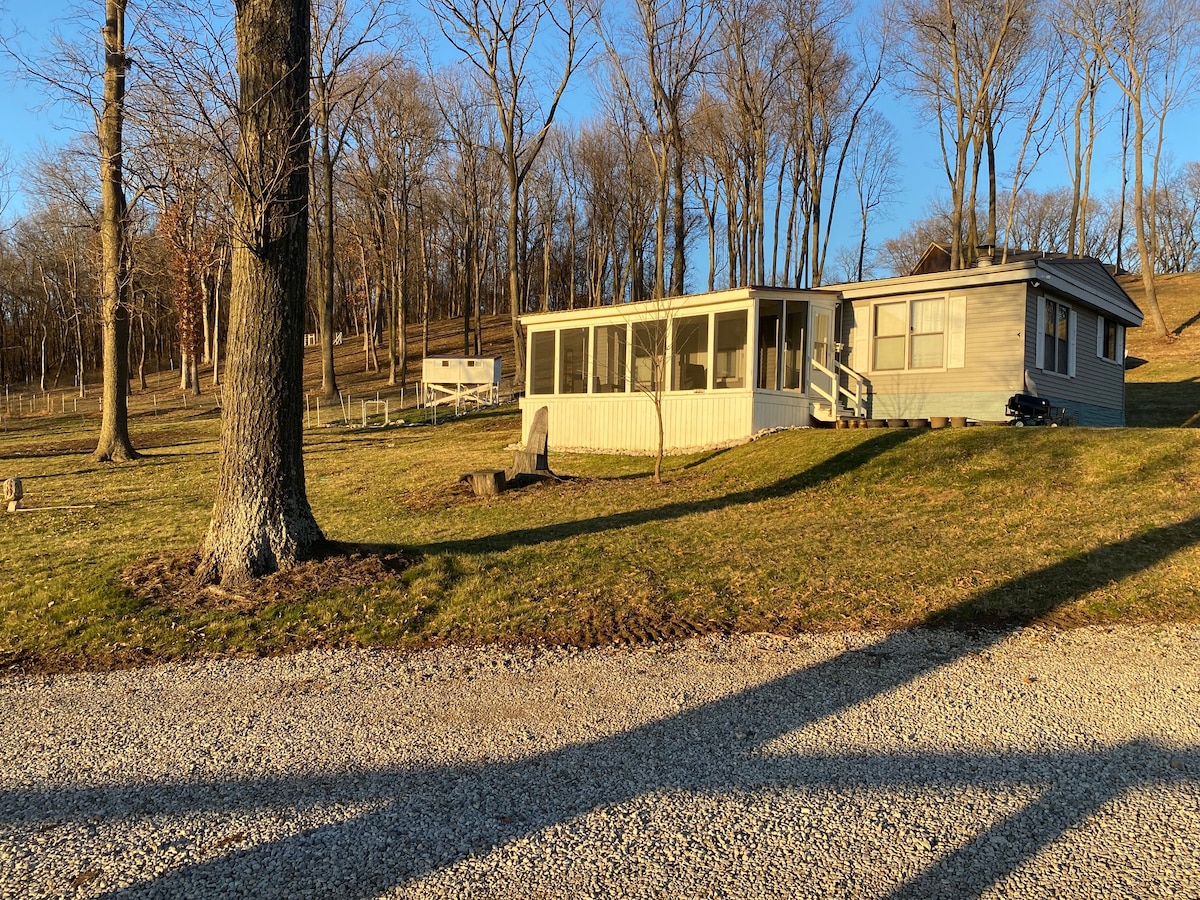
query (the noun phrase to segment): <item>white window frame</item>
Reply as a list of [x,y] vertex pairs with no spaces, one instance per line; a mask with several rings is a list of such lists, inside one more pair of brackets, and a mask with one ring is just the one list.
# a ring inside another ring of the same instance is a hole
[[[1125,338],[1126,328],[1121,323],[1102,314],[1097,314],[1096,357],[1102,361],[1117,365],[1124,366],[1125,350]],[[1116,329],[1115,352],[1115,357],[1107,356],[1104,351],[1105,333],[1110,322]]]
[[[965,296],[948,294],[933,294],[901,298],[880,298],[869,305],[868,333],[869,371],[882,375],[915,372],[941,372],[965,366],[965,340],[967,301]],[[913,303],[928,300],[942,300],[944,304],[941,333],[943,337],[942,362],[940,366],[916,367],[912,366],[912,343],[914,335],[912,323]],[[876,364],[876,306],[902,303],[905,307],[904,320],[907,324],[907,331],[904,337],[904,367],[880,369]]]
[[[1049,375],[1070,378],[1077,377],[1078,314],[1071,305],[1055,297],[1040,294],[1035,296],[1037,302],[1035,356],[1035,367]],[[1059,372],[1056,366],[1052,368],[1046,368],[1045,351],[1046,306],[1048,301],[1067,311],[1067,348],[1066,373]]]

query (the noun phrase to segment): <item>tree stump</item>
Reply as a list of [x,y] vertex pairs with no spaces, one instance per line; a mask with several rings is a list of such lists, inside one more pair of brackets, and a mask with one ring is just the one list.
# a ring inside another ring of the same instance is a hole
[[506,479],[504,470],[490,469],[466,473],[460,478],[461,482],[468,483],[476,497],[485,497],[498,495],[505,489]]
[[8,512],[13,512],[21,508],[21,500],[23,497],[23,487],[20,478],[9,478],[4,483],[4,497],[7,502]]

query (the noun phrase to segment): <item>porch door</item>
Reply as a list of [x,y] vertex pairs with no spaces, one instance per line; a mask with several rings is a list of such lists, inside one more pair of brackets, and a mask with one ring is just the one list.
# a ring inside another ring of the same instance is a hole
[[833,354],[832,313],[827,310],[815,309],[813,314],[812,333],[813,337],[811,383],[822,395],[831,395],[836,397],[836,385],[832,377],[825,373],[833,371]]

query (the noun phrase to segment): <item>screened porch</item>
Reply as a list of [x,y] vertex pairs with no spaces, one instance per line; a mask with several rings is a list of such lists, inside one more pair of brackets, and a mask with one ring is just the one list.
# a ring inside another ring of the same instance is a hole
[[741,441],[764,429],[808,425],[821,394],[820,383],[833,360],[832,338],[837,295],[813,291],[746,289],[660,301],[527,316],[527,377],[522,405],[527,423],[537,407],[548,407],[551,441],[554,447],[651,453],[657,442],[657,408],[661,406],[665,445],[672,450],[694,449]]

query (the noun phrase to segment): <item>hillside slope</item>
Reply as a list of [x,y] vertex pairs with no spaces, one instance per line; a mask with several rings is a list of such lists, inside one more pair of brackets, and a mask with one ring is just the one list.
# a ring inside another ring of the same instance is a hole
[[[1157,284],[1159,303],[1171,334],[1167,340],[1156,337],[1149,321],[1139,329],[1131,330],[1127,336],[1127,421],[1130,426],[1161,427],[1200,427],[1200,272],[1160,276]],[[1135,302],[1144,307],[1144,292],[1140,276],[1123,276],[1119,281]]]

